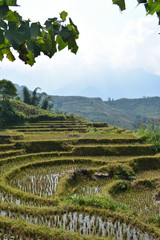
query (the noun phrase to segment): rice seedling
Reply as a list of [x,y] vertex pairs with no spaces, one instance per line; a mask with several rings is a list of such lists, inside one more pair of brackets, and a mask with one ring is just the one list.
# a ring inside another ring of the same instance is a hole
[[156,240],[156,239],[146,233],[141,231],[135,227],[132,227],[131,225],[124,222],[120,222],[119,220],[114,220],[108,217],[104,218],[100,216],[91,215],[86,213],[85,214],[78,212],[73,212],[61,213],[54,215],[46,216],[48,217],[41,215],[35,216],[31,214],[27,214],[23,215],[20,213],[8,212],[4,210],[1,210],[0,213],[3,217],[10,217],[10,219],[21,219],[33,224],[38,224],[52,228],[61,228],[65,231],[66,230],[72,232],[77,232],[82,235],[96,235],[100,237],[111,237],[112,235],[113,239],[116,239],[123,240],[124,235],[126,234],[128,240],[136,239],[149,240]]
[[66,175],[69,172],[83,167],[83,165],[59,165],[61,166],[43,167],[30,169],[20,174],[19,175],[17,179],[17,176],[11,179],[10,184],[12,186],[18,188],[23,191],[31,193],[39,196],[48,197],[53,197],[53,196],[56,191],[58,183],[61,177]]
[[118,194],[114,199],[118,202],[127,205],[127,207],[133,211],[137,214],[141,215],[144,219],[146,218],[155,217],[160,215],[160,204],[156,201],[155,196],[155,192],[151,189],[147,189],[143,188],[141,189],[135,189],[131,191]]
[[151,170],[139,172],[136,177],[138,179],[149,179],[160,178],[160,169],[156,169],[158,170]]

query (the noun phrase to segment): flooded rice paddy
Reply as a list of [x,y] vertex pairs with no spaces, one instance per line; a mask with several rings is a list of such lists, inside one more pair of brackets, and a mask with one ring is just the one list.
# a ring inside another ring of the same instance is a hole
[[88,168],[88,166],[80,165],[61,165],[59,166],[45,167],[35,168],[25,171],[22,172],[18,177],[14,177],[10,182],[10,185],[19,189],[25,192],[29,192],[29,193],[37,195],[41,197],[53,197],[57,189],[58,184],[61,178],[72,172],[77,169],[86,168]]
[[47,226],[51,228],[60,228],[60,229],[69,231],[74,232],[78,232],[79,234],[94,235],[101,237],[112,237],[112,239],[123,240],[123,239],[130,240],[156,240],[156,239],[146,233],[143,233],[138,229],[124,222],[123,223],[117,220],[113,220],[110,218],[103,218],[99,216],[90,215],[86,213],[85,214],[76,212],[71,212],[53,215],[54,216],[42,216],[44,215],[35,216],[26,214],[22,215],[18,214],[19,213],[8,212],[1,210],[0,214],[4,217],[9,217],[15,219],[19,219],[27,221],[34,224],[40,224],[44,226]]

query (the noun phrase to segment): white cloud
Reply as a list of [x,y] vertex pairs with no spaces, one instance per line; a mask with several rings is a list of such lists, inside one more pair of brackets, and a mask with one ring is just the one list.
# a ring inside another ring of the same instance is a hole
[[124,27],[119,34],[115,34],[112,36],[106,36],[95,29],[90,29],[88,32],[86,37],[89,41],[85,41],[85,38],[83,39],[82,44],[82,53],[83,64],[94,67],[97,66],[104,65],[112,67],[113,69],[120,68],[124,69],[129,68],[142,68],[153,73],[157,73],[160,74],[159,66],[160,58],[160,37],[158,33],[157,19],[152,17],[146,17],[144,18],[140,18],[137,20],[132,20],[127,22]]

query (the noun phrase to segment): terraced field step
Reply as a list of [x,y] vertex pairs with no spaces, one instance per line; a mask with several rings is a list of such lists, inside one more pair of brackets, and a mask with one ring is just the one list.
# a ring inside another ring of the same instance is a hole
[[57,132],[68,131],[75,131],[84,133],[88,131],[88,130],[87,128],[83,128],[79,127],[81,128],[74,127],[76,128],[72,127],[68,128],[67,127],[65,128],[31,128],[25,129],[27,128],[21,129],[17,128],[16,131],[21,132],[44,132],[53,131]]
[[100,127],[108,127],[108,124],[105,122],[93,122],[77,121],[41,121],[36,123],[31,123],[29,124],[35,125],[39,125],[46,124],[44,125],[50,124],[48,125],[53,124],[64,124],[62,123],[67,124],[74,124],[72,125],[77,124],[86,124],[87,126]]
[[0,144],[0,152],[5,151],[7,151],[15,149],[15,143],[11,143],[13,144]]
[[142,141],[138,139],[109,139],[105,138],[107,139],[81,139],[65,140],[61,140],[27,141],[16,141],[15,145],[17,149],[25,149],[26,153],[47,152],[53,151],[58,152],[67,152],[73,156],[123,156],[152,155],[156,153],[156,150],[153,144],[142,144],[137,141]]
[[96,144],[94,145],[101,144],[133,144],[142,143],[143,141],[143,139],[137,138],[98,138],[100,139],[96,138],[78,138],[80,139],[67,140],[68,143],[71,143],[75,145],[81,145],[86,144],[84,145],[92,144]]
[[43,128],[47,129],[54,128],[63,128],[61,129],[73,128],[77,129],[82,128],[94,127],[102,129],[104,128],[108,128],[108,127],[107,123],[89,123],[78,121],[56,121],[54,122],[42,122],[26,124],[19,126],[13,126],[12,129],[20,130],[21,129],[34,129]]
[[11,136],[7,134],[0,134],[0,144],[7,144],[11,143]]
[[63,123],[59,124],[60,123],[56,124],[50,124],[44,125],[46,124],[42,124],[36,125],[38,124],[32,125],[33,124],[29,125],[25,125],[16,127],[13,127],[13,129],[30,129],[35,128],[33,129],[38,128],[73,128],[71,127],[75,128],[82,127],[87,127],[87,125],[85,124],[67,124]]
[[129,156],[154,155],[156,152],[155,148],[153,145],[149,144],[133,145],[130,144],[126,145],[107,145],[107,148],[105,145],[101,145],[93,146],[95,145],[85,146],[83,145],[79,146],[75,146],[73,150],[72,149],[72,154],[76,156],[127,156],[125,155]]
[[20,155],[24,153],[24,150],[22,149],[18,150],[14,150],[2,152],[0,152],[0,156],[1,160],[2,158],[6,158],[14,156]]

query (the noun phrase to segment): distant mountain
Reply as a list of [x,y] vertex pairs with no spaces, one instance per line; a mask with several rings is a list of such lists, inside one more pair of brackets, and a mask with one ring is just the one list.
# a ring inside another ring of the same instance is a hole
[[78,80],[80,81],[74,81],[71,83],[67,84],[60,88],[54,91],[54,95],[69,96],[78,96],[95,97],[99,97],[106,101],[108,97],[115,98],[121,98],[122,96],[125,98],[137,98],[145,96],[160,96],[160,76],[155,75],[147,72],[141,69],[130,70],[122,71],[121,70],[115,71],[110,71],[107,69],[102,69],[99,71],[97,70],[89,72],[83,77]]
[[97,122],[106,122],[111,125],[120,127],[128,129],[137,129],[141,122],[146,122],[146,120],[151,118],[158,119],[160,118],[160,97],[146,97],[138,99],[122,99],[111,101],[104,101],[100,98],[90,98],[84,97],[68,96],[53,96],[54,104],[55,102],[54,109],[58,109],[61,111],[69,113],[73,113],[77,115],[81,115],[90,121]]

